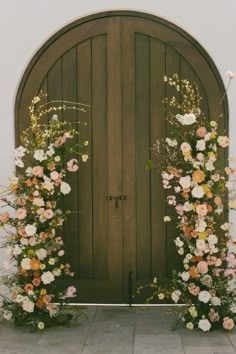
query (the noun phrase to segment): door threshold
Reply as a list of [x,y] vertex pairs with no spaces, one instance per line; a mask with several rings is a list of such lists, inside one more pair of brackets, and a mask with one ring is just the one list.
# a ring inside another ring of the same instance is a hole
[[69,306],[93,306],[110,307],[108,306],[117,307],[179,307],[188,306],[185,304],[130,304],[121,304],[103,303],[70,303]]

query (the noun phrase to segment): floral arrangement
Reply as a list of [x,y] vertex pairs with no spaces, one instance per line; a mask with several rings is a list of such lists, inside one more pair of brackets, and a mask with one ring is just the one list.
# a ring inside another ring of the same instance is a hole
[[[186,304],[176,321],[175,326],[181,322],[189,329],[199,329],[205,332],[222,328],[229,330],[233,329],[236,320],[235,289],[236,262],[234,241],[231,235],[230,226],[227,215],[228,208],[235,208],[235,184],[236,168],[229,166],[216,168],[219,157],[219,150],[229,147],[229,138],[218,130],[217,120],[208,120],[200,110],[200,96],[197,86],[184,79],[180,79],[175,73],[172,77],[165,77],[164,81],[175,89],[180,97],[180,103],[175,96],[165,99],[165,103],[171,108],[167,119],[171,127],[169,135],[165,140],[158,140],[152,148],[156,156],[158,169],[161,173],[163,183],[163,187],[166,191],[168,208],[172,210],[171,216],[164,216],[164,222],[172,222],[176,224],[178,236],[174,240],[178,253],[182,260],[182,270],[173,272],[173,277],[169,288],[162,287],[157,277],[149,284],[138,289],[138,294],[144,288],[151,287],[153,293],[146,301],[170,299],[175,303]],[[236,77],[232,72],[228,72],[229,82]],[[153,167],[155,162],[149,161],[148,166]],[[182,113],[174,114],[173,110]]]
[[[0,224],[3,234],[3,245],[10,260],[5,263],[5,270],[0,280],[7,292],[0,293],[2,299],[0,311],[7,320],[14,319],[16,325],[28,325],[34,330],[52,326],[56,324],[67,324],[71,316],[63,312],[64,307],[76,294],[76,288],[72,285],[64,289],[57,281],[63,278],[68,278],[67,285],[73,274],[65,258],[65,251],[61,234],[63,225],[67,214],[60,207],[63,196],[71,192],[71,187],[66,181],[67,172],[76,172],[79,168],[79,161],[86,162],[89,155],[85,152],[88,141],[79,142],[78,132],[71,123],[60,121],[55,113],[61,110],[72,109],[84,112],[84,108],[69,102],[60,103],[56,101],[42,104],[43,94],[33,98],[32,103],[29,108],[30,120],[30,127],[22,134],[21,145],[15,149],[15,164],[18,168],[16,173],[10,180],[10,184],[2,192],[1,203]],[[45,115],[51,115],[52,117],[47,124],[41,124],[41,118]]]

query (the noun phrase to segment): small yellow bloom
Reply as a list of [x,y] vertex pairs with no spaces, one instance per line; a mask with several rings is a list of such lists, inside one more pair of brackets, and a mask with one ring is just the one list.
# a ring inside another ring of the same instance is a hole
[[39,330],[40,329],[41,330],[45,328],[45,326],[44,322],[39,322],[37,326]]
[[211,151],[209,153],[208,151],[208,156],[212,158],[215,158],[215,153]]
[[217,126],[217,123],[215,121],[211,121],[210,124],[211,127],[213,127]]
[[216,138],[217,134],[217,132],[211,132],[211,136],[210,134],[211,139],[212,139]]
[[43,270],[47,267],[46,266],[45,264],[40,264],[40,269]]
[[210,190],[210,189],[208,185],[206,184],[204,184],[200,186],[203,188],[203,189],[205,193],[205,194],[211,191]]
[[62,264],[60,266],[61,269],[64,269],[65,266]]
[[40,291],[40,295],[42,295],[42,296],[47,294],[47,292],[45,288],[42,288]]
[[209,235],[205,232],[199,232],[198,234],[198,238],[204,240],[208,239],[207,238],[207,235]]
[[89,142],[87,140],[85,141],[84,142],[84,146],[88,146]]

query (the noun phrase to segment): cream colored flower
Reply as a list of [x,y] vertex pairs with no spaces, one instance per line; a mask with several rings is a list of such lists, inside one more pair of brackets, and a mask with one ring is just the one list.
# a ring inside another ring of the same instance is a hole
[[70,193],[71,189],[70,185],[69,184],[65,182],[61,182],[60,189],[61,193],[65,195],[69,193]]
[[199,319],[198,326],[203,332],[206,332],[210,330],[211,326],[210,322],[208,321],[210,320],[204,319],[200,320]]
[[37,228],[33,225],[27,224],[25,228],[25,233],[26,231],[27,236],[34,236],[32,235],[36,234]]

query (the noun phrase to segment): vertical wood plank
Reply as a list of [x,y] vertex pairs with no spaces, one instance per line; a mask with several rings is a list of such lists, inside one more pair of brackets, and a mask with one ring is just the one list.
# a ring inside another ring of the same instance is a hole
[[91,39],[80,43],[77,48],[77,101],[83,103],[90,105],[90,107],[86,107],[86,113],[80,114],[78,115],[78,119],[87,124],[80,124],[78,127],[80,131],[80,139],[89,141],[89,146],[88,146],[90,155],[89,159],[86,163],[81,165],[78,176],[79,200],[78,204],[79,230],[79,260],[78,258],[80,273],[80,278],[85,279],[93,279],[93,179],[93,142],[92,137],[91,102],[92,73],[91,70]]
[[[177,253],[175,243],[174,245],[174,240],[177,236],[178,232],[176,229],[176,224],[173,222],[167,223],[166,227],[167,231],[166,238],[166,251],[167,249],[166,258],[166,264],[167,276],[170,277],[172,273],[172,270],[178,269],[180,266],[180,258]],[[172,74],[177,73],[180,78],[180,57],[178,53],[172,48],[166,45],[166,76],[172,76]],[[176,96],[177,100],[181,100],[177,92],[172,86],[166,85],[166,97]],[[167,205],[167,215],[171,216],[176,214],[173,209]],[[167,120],[166,125],[166,133],[168,137],[171,129],[171,127]],[[171,107],[171,112],[175,114],[180,113]],[[169,107],[166,107],[166,115],[168,118],[168,113],[170,109]]]
[[135,86],[135,109],[136,113],[135,132],[135,142],[136,146],[135,150],[136,172],[136,184],[137,206],[136,204],[137,232],[136,236],[137,238],[137,278],[142,279],[149,278],[151,271],[151,246],[152,248],[150,237],[150,175],[144,170],[145,163],[150,157],[150,109],[149,102],[150,98],[149,93],[149,73],[150,69],[149,64],[149,39],[147,36],[140,34],[136,34],[135,67],[135,77],[136,81]]
[[[78,209],[78,174],[69,172],[67,174],[67,181],[70,185],[73,191],[69,195],[64,197],[64,208],[70,210],[71,212],[68,217],[67,221],[64,226],[64,231],[65,243],[67,254],[67,258],[70,259],[70,263],[73,270],[78,277],[78,219],[78,215],[76,212]],[[75,102],[77,97],[76,92],[77,88],[76,77],[76,49],[72,47],[62,58],[62,84],[63,100]],[[68,109],[63,112],[63,120],[70,122],[75,122],[77,117],[76,112]],[[65,161],[69,160],[72,156],[69,155],[65,156]],[[75,139],[75,144],[77,141],[77,136]]]
[[122,139],[123,143],[122,156],[123,192],[127,197],[126,201],[123,204],[123,260],[124,264],[123,275],[123,281],[125,302],[128,302],[128,276],[129,272],[133,272],[134,288],[136,285],[136,194],[135,181],[136,175],[135,171],[136,167],[135,154],[135,74],[135,35],[133,30],[129,26],[129,20],[125,18],[121,18],[121,33],[122,55],[121,69],[122,85]]
[[[165,87],[164,83],[165,67],[165,45],[157,39],[151,38],[150,43],[150,104],[151,124],[150,128],[151,140],[151,145],[153,145],[157,139],[164,138],[166,133],[165,118],[165,107],[162,101],[165,96]],[[151,224],[152,246],[152,276],[158,275],[161,276],[166,275],[166,226],[163,219],[166,214],[166,207],[165,203],[166,193],[162,186],[162,179],[160,174],[154,170],[150,171],[151,177]],[[156,161],[155,153],[151,152],[151,160]]]
[[107,47],[106,34],[92,38],[92,99],[93,143],[93,149],[92,153],[93,157],[93,220],[94,227],[93,232],[93,245],[94,267],[94,279],[107,279],[108,275],[108,229],[107,216],[107,201],[105,198],[108,192],[107,188],[108,180],[107,162],[108,156],[107,125],[107,56],[106,49]]

